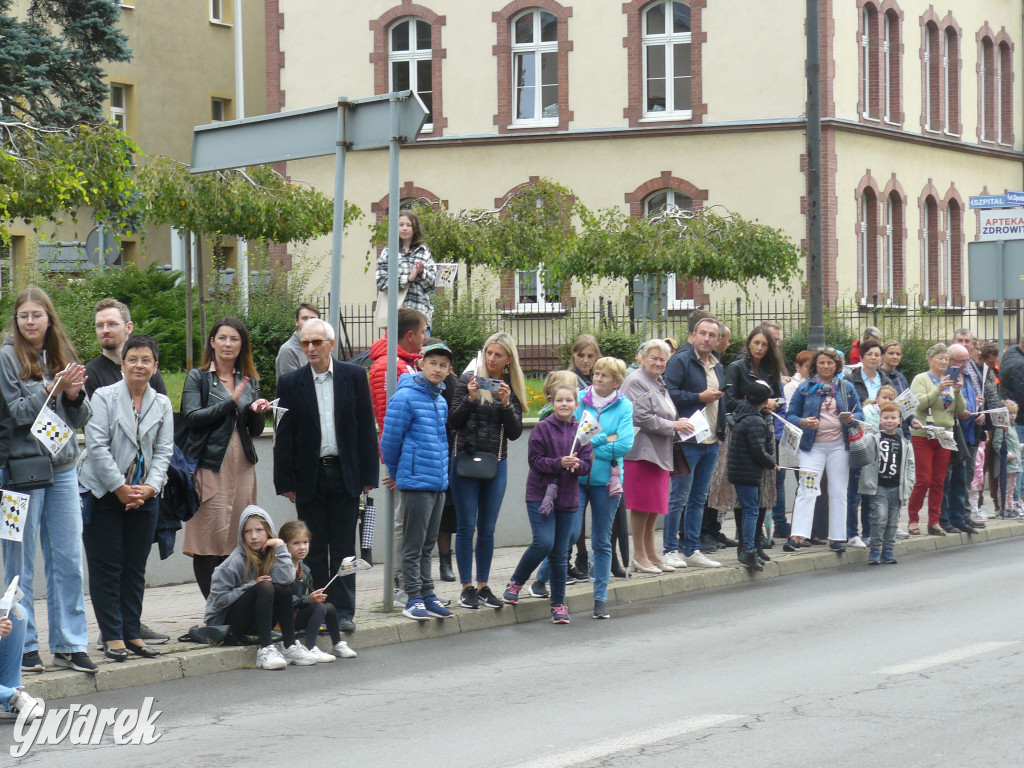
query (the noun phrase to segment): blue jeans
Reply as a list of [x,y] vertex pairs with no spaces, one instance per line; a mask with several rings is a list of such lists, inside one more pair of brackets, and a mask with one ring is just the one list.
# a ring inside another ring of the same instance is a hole
[[27,625],[27,618],[16,608],[12,608],[9,617],[13,625],[11,632],[7,637],[0,640],[0,707],[7,705],[17,689],[21,686],[22,680],[21,666],[24,642]]
[[870,547],[872,551],[883,549],[891,552],[894,546],[896,531],[900,508],[899,486],[889,488],[879,485],[877,495],[867,497],[872,520]]
[[742,547],[752,552],[756,552],[756,538],[757,520],[759,512],[759,486],[736,485],[734,486],[738,500],[742,508],[742,529],[740,537]]
[[494,479],[485,481],[462,478],[453,472],[450,481],[450,487],[456,508],[457,524],[455,547],[457,566],[461,583],[468,584],[472,582],[474,549],[474,533],[476,537],[475,551],[478,583],[488,583],[494,547],[494,532],[506,487],[507,477],[507,460],[501,460]]
[[951,460],[947,470],[945,484],[945,491],[943,495],[940,519],[940,524],[945,525],[966,524],[965,514],[967,481],[967,462]]
[[719,443],[693,445],[684,441],[683,450],[691,471],[689,476],[690,486],[683,517],[683,554],[688,557],[698,550],[704,506],[708,497],[710,482],[720,449]]
[[592,528],[591,545],[593,552],[592,562],[594,582],[594,602],[606,602],[608,585],[611,574],[612,546],[611,533],[619,499],[609,497],[607,485],[581,485],[579,510],[582,512],[589,500],[592,516]]
[[550,559],[551,578],[550,599],[551,605],[563,604],[565,600],[565,587],[569,546],[572,522],[577,510],[555,510],[547,516],[539,514],[540,502],[527,501],[526,505],[533,535],[532,544],[524,551],[512,577],[512,581],[518,584],[523,584],[546,557]]
[[672,477],[670,481],[670,492],[668,504],[668,511],[663,522],[663,552],[677,551],[681,548],[679,537],[680,525],[684,508],[687,502],[690,492],[692,480],[692,475],[688,474],[683,476]]
[[84,594],[82,546],[82,516],[77,473],[74,468],[54,474],[53,486],[31,491],[28,514],[22,542],[2,541],[5,581],[8,585],[16,574],[20,577],[19,586],[25,594],[22,604],[27,614],[27,626],[24,644],[25,652],[38,650],[39,646],[34,616],[34,564],[37,541],[41,542],[45,569],[50,650],[54,653],[72,653],[86,650],[88,641]]
[[[571,533],[570,534],[570,542],[567,546],[567,558],[573,543],[577,541],[580,535],[585,518],[586,502],[582,494],[583,486],[581,482],[580,487],[581,494],[580,498],[581,500],[577,510],[573,517]],[[545,558],[537,572],[537,578],[539,581],[546,582],[550,579],[551,569],[549,558]],[[580,562],[578,558],[576,562]]]

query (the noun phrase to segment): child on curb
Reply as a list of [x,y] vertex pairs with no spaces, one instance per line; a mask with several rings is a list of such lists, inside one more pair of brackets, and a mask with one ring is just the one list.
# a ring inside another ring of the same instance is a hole
[[[279,538],[275,537],[272,520],[267,512],[255,505],[250,505],[242,511],[238,531],[238,545],[228,557],[213,573],[205,615],[206,625],[229,625],[231,633],[237,636],[255,632],[259,637],[259,649],[257,653],[257,667],[268,670],[284,669],[289,663],[301,666],[316,664],[316,660],[303,646],[295,642],[291,589],[295,572],[287,545]],[[275,623],[280,625],[284,649],[282,654],[272,642],[272,630]]]
[[[333,662],[335,658],[353,658],[357,655],[341,637],[339,621],[335,606],[327,601],[325,589],[314,590],[311,572],[301,563],[308,556],[311,534],[304,522],[297,520],[287,522],[281,527],[280,536],[287,546],[295,567],[295,579],[292,583],[292,601],[295,612],[295,627],[305,627],[305,646],[319,663]],[[333,643],[333,655],[319,650],[317,639],[321,625],[326,626]]]
[[529,470],[526,489],[526,505],[533,535],[532,543],[523,554],[503,595],[505,602],[514,605],[518,602],[519,594],[530,574],[545,558],[549,558],[551,577],[550,599],[552,622],[558,624],[570,624],[570,617],[565,602],[568,550],[574,516],[579,506],[579,477],[590,473],[593,451],[589,442],[572,451],[578,428],[574,415],[577,407],[578,390],[575,383],[571,386],[558,386],[551,395],[553,416],[537,423],[530,437],[528,449]]
[[402,615],[417,621],[454,616],[436,597],[434,583],[430,575],[432,554],[437,538],[449,480],[449,459],[446,426],[449,406],[441,394],[453,361],[452,351],[442,343],[426,346],[418,363],[419,372],[402,376],[388,406],[381,438],[381,454],[390,478],[384,482],[400,492],[404,529],[402,560],[402,583],[409,598]]
[[[1016,519],[1021,517],[1021,513],[1016,507],[1014,501],[1014,490],[1019,480],[1019,474],[1022,469],[1020,442],[1015,428],[1012,426],[1008,429],[998,427],[993,435],[992,446],[996,463],[1002,461],[1005,466],[1006,478],[1006,486],[1000,509],[999,516],[1008,519]],[[1018,404],[1012,400],[1005,400],[1004,403],[1008,409],[1011,425],[1016,424],[1018,412]],[[1001,474],[1002,468],[996,473],[997,477]],[[1003,450],[1005,444],[1005,455]]]
[[916,479],[913,449],[902,433],[899,408],[895,403],[885,402],[879,408],[879,433],[865,433],[861,439],[865,440],[869,461],[861,470],[858,490],[868,501],[871,537],[869,547],[869,565],[898,563],[893,553],[900,507],[908,500]]
[[756,539],[759,510],[759,490],[765,470],[776,468],[777,464],[774,455],[774,430],[766,421],[770,416],[766,415],[765,408],[773,394],[771,386],[759,379],[750,385],[744,401],[739,403],[732,414],[733,421],[732,432],[727,459],[727,480],[735,486],[737,498],[742,506],[740,541],[737,554],[739,562],[755,571],[763,571],[763,560],[757,556]]

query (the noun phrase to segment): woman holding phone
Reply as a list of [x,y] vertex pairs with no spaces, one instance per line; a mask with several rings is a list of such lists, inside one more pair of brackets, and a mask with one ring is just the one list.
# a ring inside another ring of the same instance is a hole
[[[498,332],[487,338],[475,372],[465,372],[457,381],[448,418],[448,427],[457,431],[453,464],[449,482],[456,509],[457,523],[455,550],[458,571],[463,589],[458,603],[465,608],[476,609],[482,606],[500,609],[503,604],[488,586],[494,543],[494,530],[506,487],[508,441],[519,439],[523,429],[522,420],[526,390],[515,341],[508,333]],[[488,464],[488,471],[474,473],[472,465],[463,457],[464,468],[460,469],[460,456],[481,455],[478,465]],[[474,534],[476,563],[476,587],[473,582]]]

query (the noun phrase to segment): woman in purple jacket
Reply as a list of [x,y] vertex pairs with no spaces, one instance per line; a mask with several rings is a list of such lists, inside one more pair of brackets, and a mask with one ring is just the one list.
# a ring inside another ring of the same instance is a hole
[[528,450],[529,470],[526,491],[526,504],[533,535],[532,543],[524,553],[503,595],[505,602],[517,604],[520,591],[532,572],[548,556],[551,569],[550,603],[553,624],[569,624],[570,618],[565,603],[565,587],[569,544],[573,519],[579,503],[579,477],[590,473],[593,451],[589,443],[580,445],[575,441],[578,425],[573,416],[578,404],[576,387],[559,386],[551,394],[552,416],[539,422],[530,436]]

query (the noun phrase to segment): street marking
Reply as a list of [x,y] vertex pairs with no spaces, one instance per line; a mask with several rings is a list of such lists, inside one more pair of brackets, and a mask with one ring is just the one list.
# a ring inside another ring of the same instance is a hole
[[563,768],[588,762],[627,750],[665,741],[688,733],[702,730],[740,719],[742,715],[718,714],[710,714],[671,722],[665,724],[618,737],[579,747],[573,747],[569,750],[514,764],[511,768]]
[[979,643],[961,648],[930,656],[902,664],[894,665],[877,670],[876,674],[895,675],[913,674],[930,668],[954,663],[969,658],[1017,644],[1020,641],[994,641]]

